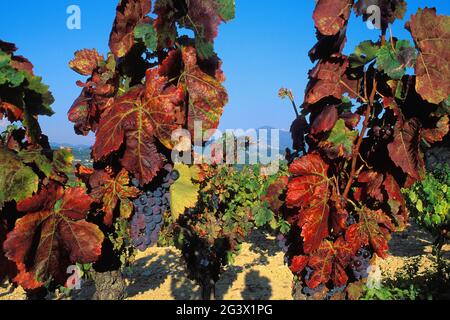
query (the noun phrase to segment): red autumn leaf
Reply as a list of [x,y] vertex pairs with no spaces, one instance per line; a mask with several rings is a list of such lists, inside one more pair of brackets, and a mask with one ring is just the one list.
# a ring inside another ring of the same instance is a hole
[[291,271],[295,274],[297,274],[303,271],[307,265],[309,260],[309,257],[305,256],[295,256],[292,260],[289,267]]
[[431,103],[438,104],[447,99],[450,92],[450,64],[449,66],[450,56],[448,44],[450,39],[450,17],[445,15],[437,16],[436,9],[425,8],[418,11],[417,14],[412,16],[410,21],[406,26],[410,31],[420,53],[417,59],[415,71],[417,79],[416,82],[416,91],[426,100]]
[[389,155],[393,162],[414,180],[418,180],[422,177],[424,170],[424,165],[423,156],[420,150],[420,122],[414,118],[405,122],[400,120],[395,125],[394,141],[388,145]]
[[380,258],[386,258],[388,251],[388,242],[390,239],[390,231],[394,231],[395,227],[389,217],[381,210],[375,211],[366,208],[359,212],[359,222],[350,226],[346,233],[345,239],[356,249],[362,246],[366,246],[370,245]]
[[69,64],[70,68],[71,68],[76,72],[82,75],[87,76],[92,75],[93,71],[98,67],[100,63],[104,61],[104,59],[95,49],[91,50],[86,49],[75,52],[75,57]]
[[284,193],[287,187],[288,183],[288,177],[286,176],[281,176],[268,187],[266,194],[262,197],[262,201],[266,201],[273,212],[278,213],[284,202],[280,200],[280,196]]
[[446,115],[442,117],[441,117],[438,121],[435,128],[422,130],[421,134],[422,138],[426,140],[428,143],[432,144],[437,142],[441,142],[444,138],[449,132],[450,128],[449,123],[449,117],[450,116]]
[[111,50],[116,57],[121,58],[127,55],[135,43],[134,32],[135,27],[143,23],[148,23],[152,20],[147,16],[151,10],[151,1],[147,0],[121,0],[117,8],[116,16],[111,34],[110,35],[109,45]]
[[120,215],[124,218],[130,218],[132,211],[132,203],[129,198],[136,198],[140,192],[137,188],[129,186],[129,178],[127,170],[123,170],[115,177],[111,176],[110,173],[103,170],[96,170],[90,178],[90,185],[92,189],[90,196],[104,205],[102,209],[105,213],[104,222],[108,226],[112,225],[113,219],[113,212],[120,203]]
[[339,118],[344,120],[347,127],[352,130],[356,128],[360,122],[361,118],[362,117],[358,114],[350,112],[343,112],[339,117]]
[[186,47],[182,49],[182,57],[184,65],[184,70],[181,79],[189,98],[188,128],[194,138],[194,130],[196,122],[201,122],[204,133],[204,139],[208,139],[214,134],[214,130],[217,129],[224,107],[228,101],[228,95],[221,83],[225,80],[215,78],[201,70],[197,63],[197,58],[196,49],[192,47]]
[[324,109],[315,119],[311,127],[311,134],[317,134],[323,132],[327,132],[333,129],[338,119],[338,111],[336,107],[334,106],[328,106],[324,108]]
[[355,253],[355,249],[351,245],[342,238],[340,238],[334,243],[328,240],[324,240],[310,258],[308,264],[314,271],[309,280],[306,281],[308,287],[313,289],[318,287],[321,284],[325,284],[331,280],[337,287],[341,287],[347,283],[348,277],[346,273],[345,268],[349,265],[351,256]]
[[94,199],[86,195],[82,188],[71,188],[64,190],[60,185],[52,184],[43,189],[35,196],[18,204],[19,211],[26,210],[26,215],[17,221],[14,229],[8,235],[4,245],[6,256],[17,265],[19,272],[14,281],[26,289],[35,289],[43,285],[45,281],[51,277],[60,284],[64,283],[67,276],[64,272],[70,264],[81,263],[94,263],[100,254],[104,236],[98,227],[85,220],[88,211]]
[[327,97],[333,97],[337,99],[341,99],[344,93],[348,93],[351,97],[355,97],[358,92],[358,82],[354,80],[351,80],[347,77],[346,72],[349,65],[348,58],[344,56],[337,55],[327,60],[321,60],[313,70],[311,70],[309,75],[311,79],[311,81],[307,89],[305,101],[309,104],[314,104]]
[[383,196],[381,188],[384,178],[383,174],[373,171],[364,171],[359,175],[358,180],[361,183],[365,184],[365,190],[367,194],[368,195],[373,198],[381,202],[383,201]]
[[308,254],[318,248],[324,238],[329,236],[328,223],[330,208],[328,203],[330,196],[329,188],[330,184],[327,174],[328,166],[318,154],[310,154],[294,161],[291,165],[288,171],[295,177],[289,182],[286,202],[288,207],[293,208],[299,208],[298,224],[302,229],[302,236],[304,240],[304,252]]
[[23,120],[23,117],[24,113],[22,109],[12,104],[5,102],[1,102],[0,100],[0,121],[5,116],[11,122],[19,121]]
[[313,16],[315,22],[315,26],[322,35],[332,36],[338,33],[346,24],[350,16],[351,9],[352,5],[352,1],[346,0],[318,0]]
[[174,108],[182,102],[184,97],[182,89],[167,85],[167,78],[158,76],[158,70],[154,69],[147,72],[146,87],[138,86],[116,100],[107,114],[102,117],[96,137],[96,142],[93,148],[93,153],[95,160],[99,160],[118,150],[124,143],[126,144],[125,153],[121,161],[123,166],[144,184],[149,183],[163,166],[163,158],[154,144],[154,136],[167,147],[171,149],[171,133],[178,128]]

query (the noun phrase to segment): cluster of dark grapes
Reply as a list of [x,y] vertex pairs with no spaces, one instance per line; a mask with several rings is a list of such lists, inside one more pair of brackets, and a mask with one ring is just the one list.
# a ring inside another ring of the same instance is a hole
[[[163,184],[154,190],[145,192],[133,202],[135,212],[131,222],[131,234],[133,245],[140,250],[144,251],[148,248],[154,246],[158,240],[160,231],[163,224],[163,215],[170,210],[170,187],[179,177],[179,172],[175,170],[174,171],[172,166],[165,166],[168,173],[164,179]],[[133,179],[132,184],[139,187],[139,181]]]
[[374,126],[373,129],[373,134],[376,139],[381,141],[385,141],[390,139],[393,135],[394,131],[392,127],[388,125],[386,125],[382,127],[378,126]]
[[360,248],[352,259],[351,266],[354,276],[357,280],[363,279],[368,277],[368,269],[370,265],[370,261],[372,257],[371,253],[368,249],[364,248]]

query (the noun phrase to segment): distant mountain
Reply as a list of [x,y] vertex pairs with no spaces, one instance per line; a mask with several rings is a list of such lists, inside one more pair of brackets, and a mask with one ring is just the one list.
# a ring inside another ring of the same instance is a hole
[[[292,137],[290,132],[286,130],[282,129],[278,129],[279,130],[279,148],[283,154],[286,148],[288,148],[292,149],[293,143]],[[268,130],[268,141],[272,140],[271,139],[271,130],[277,129],[269,126],[264,126],[259,128],[258,129],[258,130],[263,129]]]

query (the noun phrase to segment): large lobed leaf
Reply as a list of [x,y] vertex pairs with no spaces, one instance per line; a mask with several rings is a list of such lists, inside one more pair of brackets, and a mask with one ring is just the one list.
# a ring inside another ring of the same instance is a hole
[[96,136],[96,141],[93,148],[94,159],[98,161],[118,150],[125,142],[125,152],[121,162],[124,167],[138,178],[142,185],[149,183],[163,166],[163,158],[155,146],[154,136],[167,147],[171,148],[171,133],[179,127],[176,123],[175,109],[184,99],[182,88],[167,85],[167,78],[159,76],[157,69],[152,69],[147,72],[146,83],[145,87],[137,86],[116,100],[107,114],[102,117]]
[[33,172],[32,168],[25,165],[19,156],[3,147],[0,146],[0,209],[2,209],[5,203],[13,200],[20,201],[33,195],[33,193],[37,191],[39,180],[38,176]]
[[200,186],[196,183],[192,182],[199,179],[199,170],[197,166],[189,166],[182,164],[175,164],[174,170],[179,171],[180,177],[176,182],[172,184],[170,188],[171,202],[171,211],[174,221],[178,219],[180,215],[184,214],[185,210],[189,208],[194,208],[197,204],[199,194]]
[[424,8],[418,10],[417,14],[412,16],[410,21],[407,25],[420,52],[417,60],[415,73],[417,77],[416,86],[416,90],[423,98],[431,103],[438,104],[447,99],[450,93],[450,67],[449,63],[450,57],[450,17],[443,15],[437,16],[435,9]]
[[16,222],[15,228],[8,235],[4,245],[6,256],[17,265],[19,272],[14,281],[26,289],[35,289],[40,287],[51,278],[63,284],[67,275],[65,271],[70,264],[81,263],[92,263],[96,261],[101,252],[102,243],[104,238],[103,234],[98,227],[85,220],[88,211],[94,199],[86,195],[82,188],[71,188],[64,190],[62,186],[52,183],[45,187],[36,195],[17,204],[17,210],[28,213]]
[[328,166],[318,154],[309,154],[294,161],[290,166],[289,170],[293,177],[288,186],[286,201],[287,206],[291,208],[299,208],[298,220],[298,224],[302,229],[302,236],[304,240],[304,252],[308,254],[317,249],[320,245],[323,239],[329,235],[329,228],[328,228],[330,209],[329,205],[330,191],[330,183],[327,174]]

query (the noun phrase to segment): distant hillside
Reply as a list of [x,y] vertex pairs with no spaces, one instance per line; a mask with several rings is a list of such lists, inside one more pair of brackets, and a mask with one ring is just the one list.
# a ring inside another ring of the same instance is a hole
[[51,143],[52,150],[53,149],[57,149],[66,148],[71,149],[72,152],[74,157],[74,165],[78,163],[80,163],[85,166],[90,167],[92,167],[93,163],[91,159],[91,146],[81,145],[64,144],[58,143]]

